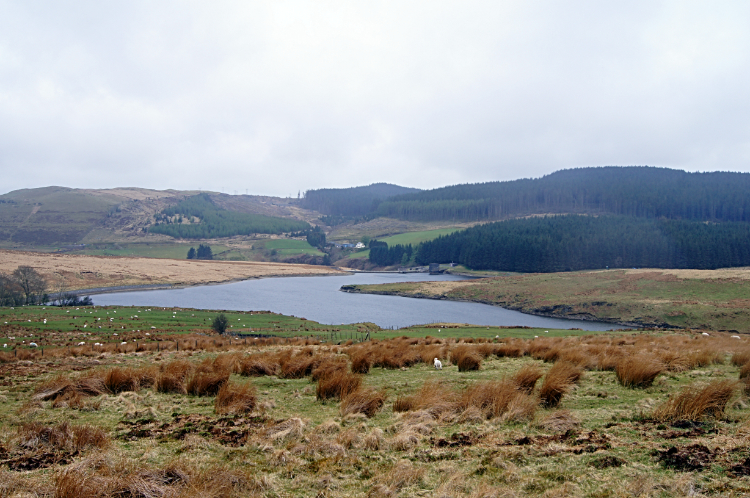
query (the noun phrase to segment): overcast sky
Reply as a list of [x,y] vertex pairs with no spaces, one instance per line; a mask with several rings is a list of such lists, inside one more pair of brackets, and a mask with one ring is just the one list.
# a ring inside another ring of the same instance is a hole
[[51,185],[92,188],[131,186],[161,189],[198,189],[284,196],[314,188],[356,186],[382,181],[426,189],[451,184],[537,177],[565,168],[604,165],[653,165],[696,171],[750,171],[750,2],[628,1],[320,1],[66,1],[0,0],[0,192]]

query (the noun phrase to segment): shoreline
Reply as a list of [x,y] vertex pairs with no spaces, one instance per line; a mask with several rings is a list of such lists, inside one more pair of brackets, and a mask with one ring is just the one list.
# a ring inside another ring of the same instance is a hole
[[569,320],[576,320],[590,322],[597,322],[631,328],[643,329],[656,327],[661,328],[665,327],[672,329],[676,328],[665,324],[646,324],[635,322],[622,322],[612,321],[605,318],[599,318],[589,315],[566,316],[547,312],[525,310],[518,308],[512,308],[498,305],[492,302],[479,300],[456,299],[448,298],[444,296],[433,296],[422,294],[407,294],[391,291],[384,291],[364,292],[353,288],[345,289],[343,285],[340,291],[349,293],[358,294],[384,295],[420,299],[442,300],[456,302],[461,302],[483,304],[492,306],[511,311],[514,311],[533,316]]
[[352,275],[353,272],[342,270],[342,274],[331,273],[313,274],[276,274],[233,279],[222,281],[215,281],[196,283],[175,283],[153,284],[138,284],[122,286],[100,287],[84,289],[75,289],[68,292],[77,296],[85,296],[142,291],[159,290],[167,290],[187,288],[230,284],[239,282],[269,278],[311,277],[323,277]]

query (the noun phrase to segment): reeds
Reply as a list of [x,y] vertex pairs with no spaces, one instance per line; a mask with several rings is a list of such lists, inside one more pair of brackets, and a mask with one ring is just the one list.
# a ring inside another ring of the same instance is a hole
[[183,360],[176,360],[162,366],[162,367],[156,378],[155,387],[156,391],[163,393],[187,394],[186,382],[194,367],[191,363]]
[[479,409],[486,419],[501,417],[516,421],[532,419],[536,410],[537,402],[529,395],[521,391],[513,380],[503,380],[479,383],[469,387],[462,394],[459,401],[459,406],[463,411],[473,407]]
[[377,412],[381,410],[384,405],[386,398],[384,393],[371,387],[367,387],[358,389],[343,396],[341,401],[340,412],[342,417],[352,414],[356,414],[361,413],[365,415],[369,418],[373,417]]
[[531,393],[536,385],[537,381],[544,375],[543,369],[535,365],[531,364],[523,367],[513,375],[512,380],[519,390],[527,394]]
[[547,373],[540,389],[540,397],[542,405],[546,407],[552,407],[557,406],[565,395],[581,377],[583,373],[581,368],[575,365],[564,362],[557,362],[553,366]]
[[462,346],[464,345],[455,347],[451,353],[451,361],[458,366],[459,372],[479,370],[482,361],[482,357],[473,346]]
[[104,383],[108,390],[113,393],[116,394],[127,391],[138,391],[140,388],[140,384],[141,376],[139,371],[133,368],[125,368],[115,367],[107,372],[104,379]]
[[319,379],[316,390],[316,396],[318,400],[331,399],[342,399],[351,393],[359,389],[362,383],[362,379],[359,375],[350,373],[345,370],[339,370],[332,371],[329,375]]
[[651,386],[658,375],[662,373],[665,368],[663,364],[654,357],[647,355],[639,355],[621,358],[617,364],[615,372],[618,381],[622,386],[632,388],[645,388]]
[[719,418],[723,416],[727,405],[734,395],[738,386],[737,382],[728,380],[719,380],[703,386],[693,385],[688,386],[677,394],[671,397],[654,411],[653,418],[660,421],[678,421],[682,420],[693,421],[698,421],[709,418]]
[[216,396],[214,408],[217,414],[231,414],[248,413],[252,412],[256,405],[257,399],[256,388],[252,385],[247,383],[243,384],[239,384],[227,382],[221,386]]

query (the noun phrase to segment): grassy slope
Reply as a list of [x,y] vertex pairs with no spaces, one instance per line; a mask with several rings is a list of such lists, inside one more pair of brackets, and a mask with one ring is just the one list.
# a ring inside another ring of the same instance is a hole
[[[390,246],[399,244],[404,245],[412,244],[414,247],[421,242],[432,240],[442,235],[446,235],[455,232],[461,228],[444,228],[442,229],[417,231],[404,233],[382,238],[378,238],[378,240],[385,242]],[[369,257],[369,249],[352,254],[347,259],[361,259]]]
[[[363,382],[387,394],[386,406],[373,418],[342,419],[337,401],[317,401],[311,378],[285,379],[272,376],[249,378],[232,375],[231,382],[255,385],[262,408],[250,416],[223,418],[212,411],[214,398],[158,393],[151,389],[120,395],[102,395],[81,410],[30,400],[35,387],[59,373],[75,375],[99,369],[161,365],[177,358],[195,363],[216,357],[216,353],[201,351],[107,354],[92,358],[53,358],[4,365],[6,386],[2,392],[0,443],[5,449],[16,445],[16,431],[29,421],[51,426],[66,421],[74,425],[92,424],[105,430],[113,442],[105,454],[120,466],[141,465],[156,473],[170,465],[221,469],[226,472],[251,471],[266,496],[392,496],[377,489],[378,484],[389,485],[412,469],[419,476],[404,481],[399,496],[575,496],[598,497],[641,496],[745,496],[750,490],[749,477],[733,475],[729,468],[747,458],[748,408],[744,401],[732,405],[725,418],[684,426],[651,423],[645,415],[679,389],[692,383],[737,378],[738,368],[725,361],[691,370],[663,373],[651,388],[630,390],[619,385],[612,371],[587,371],[576,389],[565,395],[561,406],[567,418],[579,423],[571,430],[542,427],[543,421],[558,409],[540,409],[531,421],[515,422],[466,416],[435,420],[423,411],[406,417],[391,410],[397,397],[414,394],[425,381],[440,379],[444,390],[462,390],[478,382],[501,379],[532,363],[547,372],[551,364],[530,358],[487,358],[479,371],[461,372],[447,360],[439,373],[425,363],[402,369],[372,369]],[[214,314],[193,310],[119,308],[69,310],[90,315],[145,315],[145,323],[155,323],[172,333],[202,326]],[[0,469],[0,476],[9,495],[41,494],[68,465],[22,472]],[[694,473],[667,467],[654,456],[672,446],[683,450],[694,443],[717,449],[714,462]],[[52,317],[66,310],[1,309],[2,319],[26,324],[39,332],[42,312]],[[305,323],[292,317],[235,313],[230,319],[257,320],[256,325],[292,331]],[[299,416],[304,424],[300,435],[274,439],[263,437],[264,428]],[[216,434],[228,422],[227,436],[248,430],[248,440],[237,444],[220,440]],[[364,440],[382,431],[380,447],[364,447]],[[704,348],[710,339],[683,333],[684,337]],[[413,434],[410,444],[400,448],[394,443],[404,434]],[[622,335],[626,341],[648,341],[644,334]],[[95,451],[86,449],[72,460],[78,463]],[[161,426],[174,427],[174,431],[156,435]],[[255,347],[239,348],[241,354],[258,352]],[[238,490],[221,496],[251,496]],[[193,415],[193,422],[178,423],[185,415]],[[81,340],[92,341],[93,337],[80,335]]]
[[[649,325],[661,325],[750,332],[750,302],[747,291],[750,281],[728,274],[723,278],[710,278],[711,273],[702,273],[700,278],[677,278],[678,271],[611,271],[521,275],[452,283],[441,282],[412,284],[408,283],[365,286],[357,286],[355,291],[482,302],[525,312],[572,318],[588,318],[620,323],[639,323]],[[737,275],[744,274],[748,270],[737,270]]]

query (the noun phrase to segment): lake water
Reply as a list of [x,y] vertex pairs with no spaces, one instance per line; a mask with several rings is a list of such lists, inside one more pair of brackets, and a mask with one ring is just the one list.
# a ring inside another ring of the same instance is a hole
[[524,326],[561,329],[576,328],[587,330],[609,330],[618,326],[607,323],[539,317],[484,304],[433,300],[377,295],[345,293],[339,290],[342,285],[391,283],[408,281],[459,280],[463,278],[450,275],[363,273],[345,276],[265,278],[226,284],[163,290],[124,292],[91,296],[96,305],[152,306],[244,311],[263,310],[309,319],[323,324],[334,325],[362,322],[372,322],[384,328],[407,326],[442,322],[497,326]]

